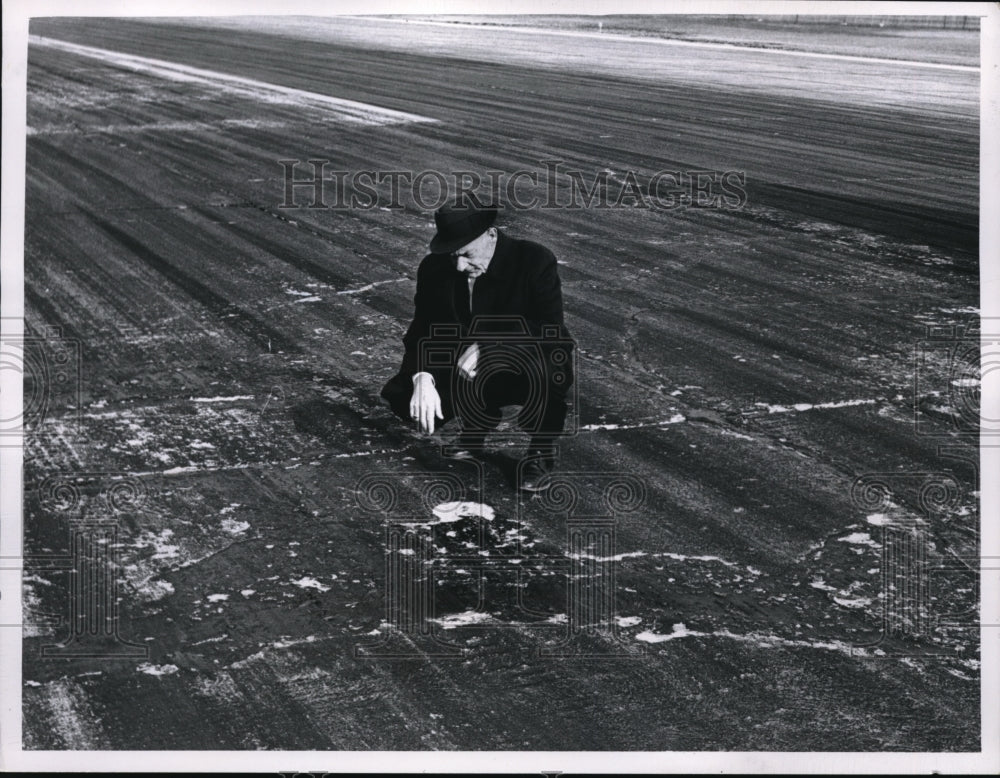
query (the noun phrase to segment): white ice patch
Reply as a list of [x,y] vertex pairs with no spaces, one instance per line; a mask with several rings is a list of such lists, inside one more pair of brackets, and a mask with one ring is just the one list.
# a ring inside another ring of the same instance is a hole
[[649,556],[648,552],[639,551],[635,552],[625,552],[612,556],[597,556],[587,553],[572,553],[568,555],[569,559],[595,561],[603,563],[612,562],[619,562],[628,558],[632,558]]
[[891,520],[885,513],[873,513],[866,516],[866,521],[870,524],[877,526],[885,526],[891,524]]
[[978,315],[981,313],[979,307],[967,306],[966,307],[952,308],[939,308],[938,310],[945,313],[959,314]]
[[[598,556],[586,553],[574,553],[567,555],[570,559],[594,561],[602,563],[615,562],[621,562],[630,558],[650,557],[655,558],[667,558],[682,562],[711,562],[720,564],[733,568],[740,568],[740,564],[712,555],[688,555],[671,552],[660,552],[652,553],[640,551],[625,552],[612,556]],[[763,572],[753,567],[748,565],[744,567],[750,574],[758,576]]]
[[324,585],[315,579],[310,577],[304,577],[296,581],[292,581],[291,583],[301,588],[310,588],[315,589],[321,592],[325,592],[330,590],[330,587]]
[[175,588],[170,582],[159,580],[150,580],[140,587],[140,595],[144,601],[150,602],[159,600],[175,592]]
[[876,548],[880,548],[879,544],[873,540],[869,534],[865,532],[856,532],[849,535],[839,538],[838,541],[848,543],[854,545],[865,545]]
[[687,630],[685,623],[677,623],[672,626],[672,632],[669,634],[662,634],[649,631],[645,631],[640,633],[635,636],[637,640],[650,643],[658,643],[680,638],[691,636],[703,636],[710,633],[706,633]]
[[172,675],[180,671],[176,665],[171,664],[163,665],[154,665],[150,663],[142,663],[135,670],[149,675],[158,676]]
[[755,403],[756,407],[760,407],[766,409],[769,414],[782,413],[801,412],[818,409],[832,409],[875,404],[879,401],[876,399],[859,399],[855,400],[834,401],[814,404],[810,403],[798,403],[791,406],[777,405],[773,405],[765,403]]
[[842,606],[854,609],[868,607],[872,602],[871,598],[860,597],[852,598],[844,598],[833,596],[832,599],[838,604]]
[[778,636],[755,633],[744,635],[735,634],[726,630],[709,633],[713,636],[723,637],[752,644],[761,648],[777,648],[781,647],[796,648],[800,647],[805,648],[828,650],[843,653],[849,656],[864,654],[864,650],[842,641],[813,641],[783,638]]
[[155,560],[172,559],[179,557],[180,547],[170,542],[174,534],[172,529],[166,528],[155,534],[149,531],[143,531],[136,540],[134,546],[139,549],[152,547],[154,552],[151,558]]
[[373,282],[354,289],[341,290],[336,293],[338,295],[354,295],[366,292],[378,286],[386,284],[398,283],[411,280],[410,278],[406,277],[398,279],[393,279]]
[[620,616],[615,618],[618,626],[624,628],[636,626],[642,622],[641,617],[635,616],[630,616],[626,617]]
[[460,614],[454,614],[447,616],[430,620],[445,629],[450,629],[492,621],[492,617],[490,614],[476,611],[466,611]]
[[446,502],[438,505],[433,508],[434,515],[440,522],[445,523],[458,521],[464,518],[480,518],[490,521],[494,519],[495,513],[491,507],[485,504],[476,502]]
[[222,521],[221,525],[221,529],[225,532],[233,535],[240,534],[247,531],[250,527],[250,523],[243,521],[239,521],[227,518]]
[[680,413],[672,415],[669,419],[645,423],[623,423],[593,424],[583,425],[578,428],[582,431],[615,430],[624,430],[654,427],[659,427],[683,422],[687,419]]
[[271,646],[272,648],[281,649],[288,648],[297,645],[306,644],[316,642],[317,638],[313,635],[309,635],[304,638],[292,639],[294,638],[284,639],[280,639],[274,642]]
[[731,639],[765,649],[784,648],[806,648],[833,651],[851,656],[864,655],[864,650],[841,641],[814,641],[784,638],[779,636],[756,633],[742,635],[725,630],[709,632],[688,631],[683,623],[673,625],[672,634],[661,634],[648,631],[637,634],[636,639],[644,642],[657,643],[689,636]]
[[[364,457],[385,454],[397,454],[403,452],[406,448],[399,448],[395,449],[385,449],[375,450],[371,449],[355,452],[347,452],[334,455],[334,458],[349,458]],[[319,464],[318,461],[308,463],[311,464]]]
[[210,462],[203,466],[197,466],[193,465],[173,467],[162,471],[142,471],[131,474],[137,476],[154,476],[152,475],[165,476],[178,475],[192,473],[201,473],[242,470],[252,467],[251,463],[240,463],[232,465],[218,465],[214,462]]
[[194,643],[191,645],[196,646],[203,645],[209,643],[215,643],[225,641],[228,637],[228,635],[224,634],[210,637]]
[[197,397],[190,398],[191,402],[202,403],[218,403],[233,402],[245,400],[254,400],[254,395],[238,395],[236,396]]
[[217,594],[212,594],[207,597],[207,600],[212,603],[226,601],[229,599],[229,595],[220,593],[215,593]]
[[36,614],[41,613],[41,601],[35,592],[33,586],[25,580],[22,584],[23,633],[23,637],[38,637],[46,634],[43,630],[40,624],[33,623]]
[[751,436],[743,433],[736,432],[722,428],[721,427],[718,431],[721,435],[738,439],[750,441],[754,441],[756,439]]

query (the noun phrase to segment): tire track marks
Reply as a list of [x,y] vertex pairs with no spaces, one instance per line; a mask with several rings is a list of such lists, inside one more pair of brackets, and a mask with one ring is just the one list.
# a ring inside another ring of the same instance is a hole
[[222,323],[228,324],[267,351],[283,351],[289,354],[302,353],[299,343],[283,332],[265,323],[179,268],[140,241],[94,213],[89,213],[91,220],[113,240],[154,270],[169,282],[177,286],[201,304]]

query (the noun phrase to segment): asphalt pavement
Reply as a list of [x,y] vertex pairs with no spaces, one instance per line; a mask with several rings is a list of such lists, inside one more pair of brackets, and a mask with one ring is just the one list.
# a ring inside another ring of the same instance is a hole
[[[975,751],[979,746],[977,593],[978,451],[968,419],[978,397],[968,349],[978,338],[978,73],[970,68],[844,59],[363,20],[317,22],[34,20],[29,54],[25,258],[26,323],[46,366],[25,385],[38,410],[25,444],[24,746],[31,749]],[[383,182],[376,207],[337,208],[334,195],[361,195],[357,171],[491,171],[545,174],[558,161],[552,189],[522,177],[514,195],[556,205],[503,212],[503,230],[547,244],[559,258],[567,325],[578,346],[571,433],[561,444],[560,488],[531,499],[514,488],[525,437],[507,419],[482,462],[454,462],[441,455],[455,428],[424,439],[395,420],[376,396],[398,367],[419,261],[433,232],[432,214],[404,195],[396,208]],[[290,160],[300,180],[311,176],[314,159],[354,187],[327,182],[325,207],[310,207],[312,189],[285,186]],[[573,207],[574,171],[588,187],[604,171],[613,197],[606,207]],[[665,171],[694,202],[650,201],[648,181]],[[692,170],[730,188],[699,204]],[[633,175],[641,196],[618,198]]]

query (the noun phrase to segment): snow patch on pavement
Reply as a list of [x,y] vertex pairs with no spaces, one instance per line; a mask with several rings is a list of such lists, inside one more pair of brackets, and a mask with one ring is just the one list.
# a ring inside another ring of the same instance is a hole
[[153,602],[175,593],[175,587],[169,582],[161,580],[149,580],[142,585],[137,587],[137,593],[141,601],[148,602]]
[[688,630],[684,623],[677,623],[672,626],[672,632],[668,634],[662,634],[647,630],[636,635],[635,639],[643,642],[654,643],[658,643],[680,638],[692,636],[704,636],[712,633],[707,633]]
[[495,513],[492,507],[483,503],[473,502],[446,502],[438,505],[433,508],[434,515],[440,522],[445,523],[458,521],[464,518],[480,518],[490,521],[494,519]]
[[672,415],[669,419],[652,422],[631,424],[625,423],[589,424],[578,427],[580,431],[617,430],[624,430],[664,426],[683,422],[687,419],[680,413]]
[[250,527],[249,522],[236,520],[227,518],[222,521],[221,528],[226,533],[233,535],[241,534],[247,531]]
[[852,656],[868,654],[865,650],[839,640],[815,640],[793,639],[772,635],[759,633],[739,634],[726,630],[707,632],[688,630],[683,623],[673,624],[672,633],[664,634],[647,631],[637,634],[634,639],[644,642],[657,643],[685,637],[698,637],[723,638],[749,644],[759,648],[771,649],[776,648],[805,648],[832,651]]
[[235,396],[198,397],[189,398],[192,402],[201,403],[219,403],[241,401],[254,399],[254,395],[237,395]]
[[171,675],[179,672],[178,666],[172,664],[162,665],[154,665],[150,663],[142,663],[135,669],[139,672],[154,676],[162,676]]
[[865,545],[876,548],[880,548],[879,544],[873,540],[869,534],[865,532],[856,532],[849,535],[839,538],[838,539],[839,542],[845,542],[854,545]]
[[477,611],[466,611],[459,614],[453,614],[439,618],[429,620],[445,629],[452,629],[470,625],[479,624],[493,621],[493,617],[490,614]]
[[330,587],[323,584],[311,577],[304,577],[291,583],[301,588],[308,588],[315,589],[321,592],[325,592],[330,590]]
[[853,400],[833,401],[813,404],[811,403],[798,403],[790,406],[778,405],[773,405],[765,403],[755,403],[755,406],[766,409],[768,414],[783,413],[802,412],[819,409],[832,409],[865,405],[870,405],[878,403],[879,399],[857,399]]
[[713,555],[688,555],[672,552],[656,552],[634,551],[621,553],[613,556],[600,556],[584,553],[575,553],[567,555],[570,559],[594,561],[602,563],[620,562],[630,558],[648,557],[653,558],[666,558],[682,562],[714,562],[733,568],[744,568],[753,575],[762,575],[761,571],[749,565],[745,566]]

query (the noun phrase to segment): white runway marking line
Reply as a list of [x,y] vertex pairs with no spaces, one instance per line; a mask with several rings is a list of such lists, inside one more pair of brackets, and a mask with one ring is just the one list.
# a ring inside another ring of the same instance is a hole
[[[542,28],[493,26],[482,28],[474,28],[460,23],[401,19],[377,19],[380,21],[446,27],[454,29],[475,29],[492,33],[501,32],[583,38],[621,42],[648,43],[661,45],[782,55],[853,62],[864,64],[883,64],[974,73],[980,73],[979,66],[970,66],[852,55],[834,54],[762,47],[729,43],[689,41],[661,38],[649,38],[610,33],[595,33],[582,31],[550,30]],[[369,17],[359,16],[354,18],[373,20]]]
[[349,122],[368,125],[384,125],[437,122],[432,118],[322,94],[160,60],[71,43],[41,36],[29,35],[29,43],[104,61],[110,64],[176,81],[195,83],[266,102],[323,108],[335,113],[339,119]]

